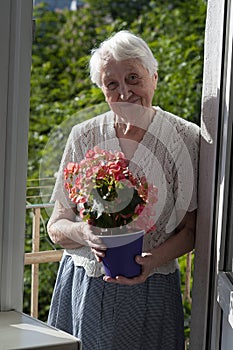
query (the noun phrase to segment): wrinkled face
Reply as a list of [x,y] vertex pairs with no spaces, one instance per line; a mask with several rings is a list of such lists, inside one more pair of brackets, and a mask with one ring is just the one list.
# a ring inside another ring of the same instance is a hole
[[138,59],[129,59],[121,61],[117,61],[112,58],[107,61],[103,67],[102,72],[102,90],[105,96],[106,101],[110,106],[116,102],[124,102],[137,104],[146,107],[151,107],[154,93],[157,83],[157,74],[151,76],[147,70],[140,62]]

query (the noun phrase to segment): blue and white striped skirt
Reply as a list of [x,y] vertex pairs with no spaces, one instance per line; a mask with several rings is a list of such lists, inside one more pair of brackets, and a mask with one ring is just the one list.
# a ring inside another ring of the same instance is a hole
[[155,274],[147,279],[145,283],[133,286],[120,285],[104,282],[102,277],[96,278],[88,277],[82,267],[74,266],[71,256],[64,256],[61,262],[53,295],[48,320],[48,324],[67,332],[82,340],[82,350],[184,350],[184,327],[183,312],[180,287],[179,271],[167,275]]

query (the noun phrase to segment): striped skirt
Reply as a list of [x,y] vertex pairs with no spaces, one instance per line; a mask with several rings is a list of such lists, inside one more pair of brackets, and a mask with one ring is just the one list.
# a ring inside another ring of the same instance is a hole
[[121,285],[103,282],[102,277],[96,278],[88,277],[83,268],[74,266],[71,256],[64,256],[61,262],[53,295],[47,324],[67,332],[81,339],[83,350],[184,350],[183,312],[180,288],[179,271],[167,275],[155,274],[148,278],[145,283],[133,286]]

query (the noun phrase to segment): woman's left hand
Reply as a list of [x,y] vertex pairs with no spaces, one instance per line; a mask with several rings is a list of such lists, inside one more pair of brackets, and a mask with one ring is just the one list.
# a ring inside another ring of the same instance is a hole
[[[103,279],[107,282],[130,285],[144,283],[153,270],[153,268],[161,266],[191,251],[194,247],[195,237],[195,233],[196,211],[191,212],[187,212],[185,216],[181,222],[176,229],[175,234],[168,238],[165,242],[158,246],[154,248],[149,252],[143,253],[142,256],[136,256],[136,262],[142,266],[142,272],[139,276],[131,278],[127,278],[122,276],[117,276],[116,278],[112,278],[108,276],[104,276]],[[95,247],[94,251],[98,261],[101,261],[106,252],[98,250]]]
[[127,278],[123,276],[116,276],[116,278],[112,278],[108,276],[103,276],[104,281],[111,283],[115,283],[129,285],[133,285],[142,283],[146,281],[146,280],[149,276],[152,270],[152,265],[153,257],[151,253],[142,253],[142,256],[136,256],[136,259],[135,257],[136,262],[142,266],[142,271],[140,275],[132,278]]

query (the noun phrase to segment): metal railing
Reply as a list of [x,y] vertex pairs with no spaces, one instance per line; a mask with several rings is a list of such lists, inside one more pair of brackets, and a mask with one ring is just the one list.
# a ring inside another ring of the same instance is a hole
[[[60,261],[64,250],[54,250],[40,251],[40,235],[41,213],[41,208],[50,208],[54,206],[51,204],[32,204],[26,206],[26,210],[32,210],[33,214],[32,237],[32,251],[29,253],[25,253],[25,257],[24,264],[32,266],[31,271],[31,313],[30,311],[32,317],[38,318],[38,306],[39,302],[38,298],[39,294],[39,264],[43,263],[56,262]],[[191,271],[192,257],[192,253],[188,253],[186,259],[185,285],[185,289],[183,295],[183,300],[186,300],[191,303]]]

